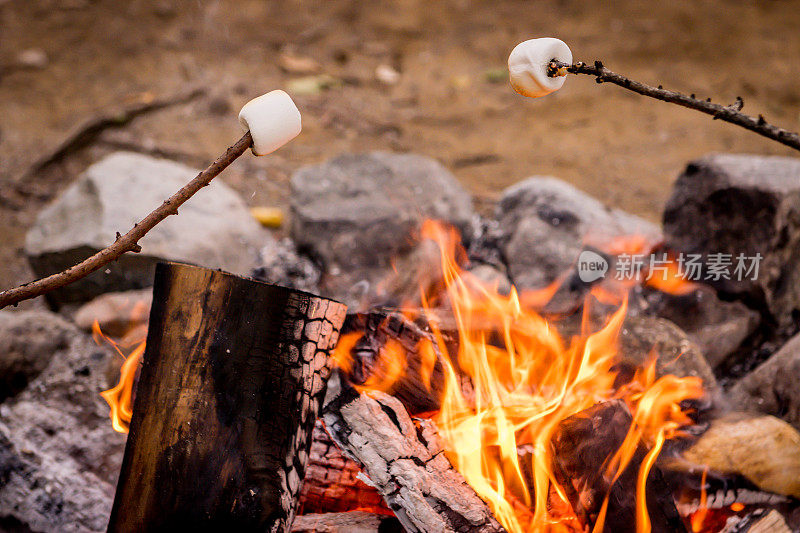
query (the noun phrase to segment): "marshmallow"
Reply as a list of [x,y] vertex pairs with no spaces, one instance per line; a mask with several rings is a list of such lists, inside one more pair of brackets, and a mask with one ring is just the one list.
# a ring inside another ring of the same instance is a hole
[[252,150],[255,155],[266,155],[276,150],[297,136],[301,131],[301,114],[289,95],[281,90],[275,90],[249,101],[243,106],[239,114],[239,121],[245,131],[249,130],[253,139],[253,145]]
[[524,96],[533,97],[539,97],[544,96],[561,88],[566,80],[565,76],[549,77],[547,73],[548,65],[554,59],[561,62],[572,64],[572,54],[570,49],[563,41],[553,38],[538,38],[525,41],[517,45],[509,55],[508,64],[510,82],[515,91]]

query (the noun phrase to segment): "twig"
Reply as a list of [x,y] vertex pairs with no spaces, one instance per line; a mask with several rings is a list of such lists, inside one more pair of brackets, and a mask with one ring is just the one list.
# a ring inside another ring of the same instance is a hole
[[672,103],[708,114],[717,119],[732,123],[800,151],[800,135],[768,123],[763,116],[753,117],[740,112],[744,105],[742,97],[737,97],[735,102],[728,106],[712,103],[710,98],[706,100],[698,100],[694,95],[688,96],[678,92],[664,89],[660,86],[654,87],[629,79],[604,67],[601,61],[595,61],[594,65],[590,65],[580,62],[573,64],[568,64],[557,61],[551,61],[548,68],[548,76],[553,77],[566,75],[566,72],[577,74],[585,74],[595,76],[598,83],[611,83],[645,96]]
[[26,170],[15,179],[17,183],[44,170],[50,166],[62,160],[68,155],[90,144],[105,130],[124,126],[140,115],[191,101],[205,93],[204,88],[196,88],[189,91],[168,97],[155,99],[151,97],[147,97],[119,109],[106,110],[100,114],[90,117],[72,129],[61,142],[40,157]]
[[81,279],[129,251],[138,252],[142,249],[137,242],[160,222],[170,215],[177,215],[179,207],[201,189],[206,186],[229,165],[252,145],[252,135],[248,132],[208,167],[138,223],[124,235],[118,234],[114,243],[78,264],[56,274],[10,289],[0,292],[0,309],[41,295]]
[[95,144],[99,146],[116,150],[121,150],[139,153],[159,158],[170,159],[180,161],[193,166],[199,166],[205,163],[205,158],[199,155],[176,149],[157,147],[148,147],[132,141],[105,138],[107,136],[101,136]]

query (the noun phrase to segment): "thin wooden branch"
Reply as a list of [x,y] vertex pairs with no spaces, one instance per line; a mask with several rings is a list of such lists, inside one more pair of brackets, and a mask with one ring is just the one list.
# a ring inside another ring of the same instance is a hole
[[101,114],[90,117],[73,128],[62,141],[41,156],[26,170],[15,179],[16,183],[21,183],[28,178],[41,172],[52,165],[61,161],[68,155],[90,144],[105,130],[124,126],[143,114],[167,108],[175,105],[187,103],[205,94],[205,88],[194,88],[189,91],[163,98],[144,97],[121,108],[104,110]]
[[800,134],[792,132],[768,123],[762,115],[754,117],[740,112],[745,103],[741,97],[737,97],[733,104],[725,106],[711,102],[711,99],[703,100],[674,91],[663,89],[663,86],[654,87],[628,78],[606,68],[601,61],[595,61],[593,66],[582,62],[568,64],[557,61],[551,61],[548,68],[548,75],[552,77],[563,76],[566,72],[595,76],[597,83],[612,83],[639,94],[699,111],[712,116],[713,118],[732,123],[800,151]]
[[0,309],[41,295],[81,279],[128,252],[139,252],[141,248],[138,243],[149,231],[168,216],[178,214],[178,208],[201,189],[207,185],[237,158],[245,152],[252,144],[251,133],[247,132],[221,156],[186,185],[149,214],[124,235],[118,235],[114,243],[78,264],[56,274],[13,288],[0,292]]

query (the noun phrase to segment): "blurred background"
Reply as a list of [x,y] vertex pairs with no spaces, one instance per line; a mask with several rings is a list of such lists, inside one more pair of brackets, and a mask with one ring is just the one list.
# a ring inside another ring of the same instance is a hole
[[[539,36],[556,36],[571,45],[575,60],[603,60],[607,67],[638,80],[729,103],[741,95],[748,114],[764,114],[769,121],[791,130],[800,130],[800,1],[588,2],[564,0],[438,0],[216,1],[0,0],[0,286],[9,286],[32,278],[21,250],[26,232],[37,212],[88,165],[119,148],[162,156],[202,168],[239,137],[238,110],[248,99],[278,87],[291,93],[303,113],[303,134],[269,158],[243,157],[220,177],[253,205],[284,205],[288,192],[288,178],[295,169],[341,153],[380,150],[423,154],[443,162],[477,198],[479,208],[488,209],[504,187],[532,175],[555,175],[613,206],[657,222],[675,178],[688,161],[711,151],[796,155],[792,150],[731,125],[712,121],[707,116],[628,93],[615,86],[598,86],[592,78],[571,76],[561,92],[535,101],[516,95],[508,84],[505,64],[509,51],[520,41]],[[117,123],[42,171],[30,173],[32,166],[83,123],[138,103],[177,99],[197,87],[203,95]]]

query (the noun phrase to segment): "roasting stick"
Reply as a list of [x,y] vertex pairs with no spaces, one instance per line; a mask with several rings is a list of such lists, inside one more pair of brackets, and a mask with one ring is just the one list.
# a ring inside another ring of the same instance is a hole
[[80,263],[53,275],[13,288],[0,292],[0,309],[47,293],[81,279],[128,252],[138,253],[142,249],[138,243],[151,229],[170,215],[177,215],[179,207],[210,182],[250,147],[256,156],[269,154],[287,143],[301,132],[301,115],[289,94],[277,89],[250,101],[240,110],[239,121],[246,133],[221,156],[192,180],[139,222],[124,235],[117,234],[115,242]]
[[522,42],[513,49],[508,60],[511,84],[518,93],[530,97],[540,97],[559,89],[563,84],[568,73],[596,76],[597,83],[611,83],[639,94],[699,111],[713,117],[739,126],[800,151],[800,134],[792,132],[768,123],[762,115],[755,117],[740,112],[745,102],[738,96],[733,104],[726,106],[695,98],[695,95],[688,95],[635,81],[606,68],[600,60],[591,65],[581,62],[573,63],[571,51],[565,43],[555,38],[539,38]]

